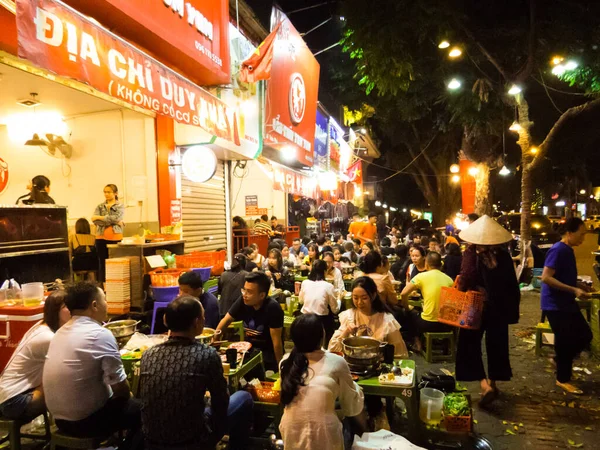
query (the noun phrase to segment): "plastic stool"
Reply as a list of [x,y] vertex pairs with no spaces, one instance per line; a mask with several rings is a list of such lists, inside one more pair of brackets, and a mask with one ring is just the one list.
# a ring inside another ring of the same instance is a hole
[[8,434],[0,441],[2,443],[9,441],[10,450],[21,450],[21,439],[22,437],[30,439],[47,441],[50,440],[50,427],[47,413],[43,413],[46,432],[45,435],[20,433],[21,427],[31,421],[25,420],[13,420],[0,417],[0,431]]
[[51,431],[50,448],[52,450],[56,450],[57,447],[72,449],[86,450],[91,449],[97,449],[102,447],[102,445],[110,436],[83,438],[72,436],[60,431],[57,427]]
[[[449,332],[427,332],[423,333],[425,340],[425,352],[424,356],[427,362],[429,363],[441,361],[455,361],[455,335],[453,331]],[[439,340],[448,341],[449,354],[445,355],[438,355],[433,353],[433,344],[434,340]]]
[[166,308],[170,302],[159,302],[155,301],[154,304],[151,326],[150,334],[154,334],[155,325],[157,310],[160,308]]
[[541,356],[541,349],[543,345],[551,345],[549,344],[543,344],[543,333],[553,333],[549,323],[545,322],[544,323],[540,323],[536,326],[535,349],[535,356]]

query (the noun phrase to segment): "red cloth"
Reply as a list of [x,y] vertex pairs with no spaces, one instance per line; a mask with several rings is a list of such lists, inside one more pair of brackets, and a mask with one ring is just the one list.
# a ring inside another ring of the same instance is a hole
[[257,48],[251,56],[241,64],[240,73],[240,81],[248,83],[253,83],[262,80],[268,80],[271,76],[271,71],[274,49],[274,44],[281,22],[275,28]]

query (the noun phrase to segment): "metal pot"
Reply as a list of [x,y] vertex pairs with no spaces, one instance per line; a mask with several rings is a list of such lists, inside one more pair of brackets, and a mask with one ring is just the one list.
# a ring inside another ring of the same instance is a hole
[[344,355],[355,360],[374,360],[383,356],[383,349],[387,343],[368,337],[362,336],[348,337],[342,341]]
[[141,321],[131,320],[118,320],[120,321],[109,322],[103,325],[104,327],[111,331],[114,337],[117,338],[134,335],[137,325]]
[[196,339],[202,343],[206,345],[210,345],[211,344],[216,340],[215,338],[221,334],[221,330],[217,332],[215,329],[205,327],[201,335],[196,336]]

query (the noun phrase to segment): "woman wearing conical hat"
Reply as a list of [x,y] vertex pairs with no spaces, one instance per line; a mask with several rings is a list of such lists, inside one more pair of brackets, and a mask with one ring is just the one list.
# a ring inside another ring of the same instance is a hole
[[[460,291],[477,290],[485,293],[485,299],[481,327],[477,330],[460,329],[459,334],[456,361],[456,378],[460,381],[480,381],[481,393],[480,405],[485,407],[493,401],[498,394],[497,381],[509,381],[512,376],[509,354],[509,325],[517,323],[519,318],[520,291],[512,259],[505,244],[513,239],[512,234],[488,216],[484,215],[475,221],[458,236],[469,244],[463,256],[459,281]],[[484,367],[481,346],[481,340],[485,337],[487,356],[487,375]]]

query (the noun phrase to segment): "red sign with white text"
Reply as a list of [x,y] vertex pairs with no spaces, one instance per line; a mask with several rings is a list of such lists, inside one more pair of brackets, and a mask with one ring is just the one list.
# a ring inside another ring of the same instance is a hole
[[1,158],[0,159],[0,194],[2,194],[6,189],[8,185],[9,179],[9,167],[7,163]]
[[280,150],[285,147],[292,147],[296,152],[296,160],[302,166],[313,166],[313,158],[320,66],[310,50],[290,21],[279,9],[273,8],[271,23],[272,30],[281,21],[275,42],[271,74],[267,89],[265,122],[266,126],[265,144],[273,148]]
[[318,187],[315,179],[308,177],[296,172],[277,166],[273,166],[273,186],[275,190],[282,191],[290,194],[299,195],[315,199],[318,197]]
[[229,19],[229,0],[64,0],[63,1],[86,15],[92,17],[111,30],[148,50],[162,62],[174,67],[200,85],[228,84],[230,80],[229,47],[228,29]]
[[129,103],[172,118],[178,122],[197,126],[212,134],[240,145],[234,111],[220,100],[178,74],[70,8],[55,0],[17,0],[18,56],[26,59],[43,68],[64,76],[83,82],[105,93]]

